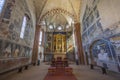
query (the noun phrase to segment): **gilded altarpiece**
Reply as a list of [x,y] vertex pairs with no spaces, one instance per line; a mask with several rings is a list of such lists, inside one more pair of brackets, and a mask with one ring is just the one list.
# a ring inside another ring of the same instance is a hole
[[48,61],[52,59],[52,57],[59,57],[57,56],[61,57],[59,56],[64,57],[65,57],[67,48],[66,37],[66,32],[47,32],[46,34],[46,38],[45,41],[46,39],[45,44],[45,48],[46,46],[45,51],[45,61]]
[[66,37],[65,33],[63,34],[59,33],[57,34],[56,32],[54,35],[53,33],[54,38],[53,45],[53,51],[58,53],[59,52],[66,52]]
[[53,32],[53,47],[54,57],[61,56],[61,57],[65,57],[66,53],[66,47],[67,49],[66,42],[66,33],[65,32],[61,32],[59,33],[55,32],[54,34]]

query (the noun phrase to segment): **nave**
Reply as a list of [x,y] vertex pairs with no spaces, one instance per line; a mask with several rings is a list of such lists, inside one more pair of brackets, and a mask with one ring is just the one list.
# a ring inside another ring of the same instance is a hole
[[[29,70],[24,70],[20,73],[17,72],[19,71],[14,71],[6,74],[4,75],[0,75],[0,80],[44,80],[44,79],[48,72],[48,68],[51,66],[47,64],[49,63],[41,63],[40,66],[31,66],[27,69]],[[101,73],[101,69],[96,67],[95,66],[94,70],[91,70],[89,66],[85,65],[77,65],[73,63],[69,65],[71,66],[70,67],[74,68],[73,69],[73,73],[77,79],[78,80],[119,80],[120,78],[119,74],[115,73],[109,71],[106,75],[104,75]]]
[[[0,80],[58,80],[97,80],[120,80],[120,0],[0,0]],[[68,67],[68,62],[64,62],[64,58],[69,59],[66,61],[70,61],[70,65]],[[56,61],[56,57],[61,57],[62,61]],[[52,62],[53,58],[55,61]],[[39,62],[41,64],[38,66]]]

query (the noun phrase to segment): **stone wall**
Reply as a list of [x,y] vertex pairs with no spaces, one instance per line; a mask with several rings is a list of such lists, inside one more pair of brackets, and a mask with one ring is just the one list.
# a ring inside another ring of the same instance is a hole
[[[84,52],[87,52],[90,60],[89,61],[90,65],[92,62],[90,61],[97,62],[98,60],[98,54],[100,53],[100,49],[104,49],[106,53],[108,53],[110,60],[111,61],[115,63],[115,65],[107,69],[109,69],[115,71],[116,71],[120,70],[120,38],[120,10],[119,12],[120,4],[120,0],[114,0],[116,1],[110,0],[87,0],[83,1],[81,14],[82,16],[80,20],[82,24],[82,38],[84,50]],[[96,52],[97,55],[93,55],[96,54],[93,52]],[[109,65],[113,65],[111,64],[109,63]],[[118,70],[116,69],[118,66]],[[107,61],[106,63],[108,64]],[[113,68],[114,66],[114,70]]]
[[[28,59],[28,58],[30,59],[32,51],[33,43],[34,39],[35,27],[36,23],[34,22],[36,21],[35,16],[35,12],[32,2],[33,4],[32,0],[29,0],[29,2],[26,0],[5,0],[5,3],[1,14],[0,15],[0,63],[1,63],[0,65],[4,67],[5,65],[9,64],[9,58],[10,60],[12,59],[13,66],[11,67],[15,67],[17,65],[14,65],[14,59],[19,58],[17,59],[23,58],[23,57]],[[24,39],[20,38],[21,28],[22,28],[23,18],[25,16],[27,16],[27,22],[25,30]],[[5,63],[2,62],[4,61]],[[1,72],[1,68],[0,70]]]

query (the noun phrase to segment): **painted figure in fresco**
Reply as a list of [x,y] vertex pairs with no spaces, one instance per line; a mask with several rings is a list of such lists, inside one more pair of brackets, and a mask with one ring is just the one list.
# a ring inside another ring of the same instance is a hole
[[19,49],[16,49],[14,55],[14,57],[18,57],[19,53]]
[[4,57],[11,57],[11,49],[10,45],[8,47],[7,45],[7,49],[6,47],[4,54]]
[[102,49],[101,49],[99,54],[98,55],[98,59],[101,60],[108,61],[109,60],[108,53],[107,53]]

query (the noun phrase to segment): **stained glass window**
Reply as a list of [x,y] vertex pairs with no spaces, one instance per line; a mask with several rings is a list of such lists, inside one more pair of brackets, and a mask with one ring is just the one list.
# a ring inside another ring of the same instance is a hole
[[27,17],[25,16],[24,15],[22,26],[20,36],[20,38],[22,38],[23,40],[25,31],[27,21]]
[[2,11],[2,9],[4,5],[5,1],[6,0],[0,0],[0,14]]

